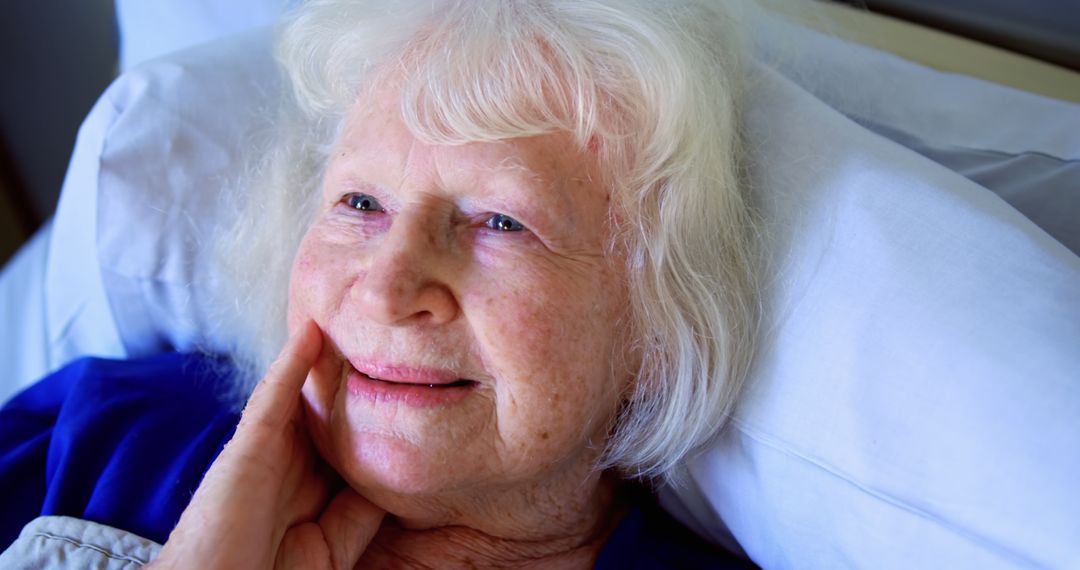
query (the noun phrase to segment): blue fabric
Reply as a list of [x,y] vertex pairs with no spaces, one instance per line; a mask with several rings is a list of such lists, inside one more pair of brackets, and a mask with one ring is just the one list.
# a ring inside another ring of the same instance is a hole
[[608,539],[594,567],[598,569],[642,570],[663,569],[680,570],[703,569],[733,569],[758,568],[753,563],[746,561],[703,540],[660,508],[653,497],[642,489],[628,499],[633,507]]
[[27,522],[40,515],[62,515],[82,518],[129,531],[163,544],[207,469],[234,431],[238,416],[214,397],[214,386],[221,386],[224,365],[200,355],[165,354],[134,361],[80,359],[22,392],[0,409],[0,486],[4,495],[0,526],[0,548],[6,549]]
[[[0,512],[0,550],[6,549],[30,520],[43,515],[65,515],[98,522],[164,543],[205,472],[233,433],[239,416],[215,395],[226,382],[229,369],[218,360],[195,354],[164,354],[133,361],[81,359],[25,390],[0,409],[0,488],[4,492]],[[646,492],[632,493],[633,508],[608,540],[595,568],[641,569],[662,568],[742,568],[746,564],[702,541],[661,510]]]

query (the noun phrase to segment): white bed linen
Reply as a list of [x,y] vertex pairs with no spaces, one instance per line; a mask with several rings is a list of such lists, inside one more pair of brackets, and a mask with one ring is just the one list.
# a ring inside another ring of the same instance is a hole
[[294,0],[115,0],[120,42],[120,68],[125,71],[143,62],[203,43],[256,27],[271,24]]
[[[990,192],[860,127],[777,75],[766,77],[747,117],[755,145],[754,179],[768,225],[772,273],[764,291],[766,312],[760,352],[733,426],[715,446],[690,465],[692,487],[669,505],[703,533],[727,544],[729,531],[756,563],[769,568],[978,568],[1065,567],[1080,556],[1080,497],[1073,482],[1080,479],[1080,332],[1080,259]],[[810,151],[823,144],[828,153]]]
[[37,379],[48,369],[48,335],[45,329],[45,297],[44,292],[45,272],[51,225],[46,225],[35,234],[0,271],[0,357],[0,363],[4,363],[4,378],[0,383],[0,401],[5,400],[9,394]]
[[860,121],[863,125],[991,189],[1075,253],[1080,254],[1080,104],[1037,95],[963,75],[934,70],[896,56],[777,20],[767,38],[786,38],[786,41],[765,41],[758,47],[762,57],[777,66],[782,73],[839,111]]

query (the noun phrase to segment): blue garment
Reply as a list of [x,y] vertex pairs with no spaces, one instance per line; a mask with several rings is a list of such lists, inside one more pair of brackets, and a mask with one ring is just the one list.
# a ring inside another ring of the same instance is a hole
[[[64,515],[95,521],[164,543],[205,473],[233,432],[240,416],[216,396],[228,378],[229,368],[218,360],[195,354],[164,354],[140,360],[124,361],[81,359],[25,390],[0,409],[0,489],[3,495],[0,511],[0,552],[13,542],[24,525],[41,515]],[[596,568],[743,568],[745,563],[705,543],[659,509],[647,494],[640,494],[638,502],[609,539],[598,560]]]
[[643,489],[639,489],[629,498],[633,507],[608,538],[595,564],[596,569],[643,570],[662,569],[683,570],[702,569],[735,569],[758,568],[752,563],[741,559],[703,540],[660,508],[653,496]]
[[26,523],[40,515],[65,515],[99,522],[164,543],[206,470],[233,433],[238,417],[214,397],[213,387],[222,381],[223,364],[200,355],[165,354],[142,360],[114,361],[99,359],[80,359],[17,395],[0,410],[0,484],[4,502],[0,519],[0,549],[6,549]]

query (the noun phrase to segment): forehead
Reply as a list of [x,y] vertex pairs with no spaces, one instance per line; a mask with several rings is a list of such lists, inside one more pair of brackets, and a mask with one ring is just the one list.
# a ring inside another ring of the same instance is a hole
[[437,144],[409,129],[401,115],[401,95],[391,86],[372,90],[359,97],[349,110],[335,148],[335,160],[362,162],[365,169],[376,168],[386,171],[404,172],[413,163],[423,162],[425,157],[430,158],[440,170],[449,173],[466,164],[471,171],[532,179],[550,184],[569,178],[591,175],[593,157],[580,150],[571,133],[559,132],[487,142],[467,142],[459,144]]

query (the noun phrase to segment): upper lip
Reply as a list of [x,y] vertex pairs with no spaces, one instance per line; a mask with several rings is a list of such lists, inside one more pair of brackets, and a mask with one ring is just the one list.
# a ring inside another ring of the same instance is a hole
[[470,380],[452,371],[444,369],[395,363],[389,363],[370,360],[359,360],[349,359],[349,363],[357,371],[374,379],[404,384],[441,385],[451,384],[463,380]]

